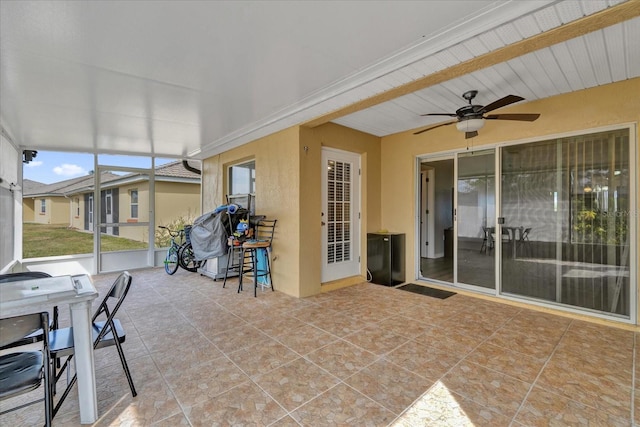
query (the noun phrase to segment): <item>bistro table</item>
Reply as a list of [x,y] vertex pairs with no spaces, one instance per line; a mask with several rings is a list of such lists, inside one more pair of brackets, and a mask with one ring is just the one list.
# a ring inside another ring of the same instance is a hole
[[5,283],[0,286],[0,318],[49,310],[52,306],[69,303],[75,347],[75,353],[74,358],[78,381],[78,393],[81,424],[93,424],[98,418],[94,360],[91,325],[91,309],[92,301],[97,298],[98,293],[89,276],[84,274],[75,276],[62,276],[32,279]]

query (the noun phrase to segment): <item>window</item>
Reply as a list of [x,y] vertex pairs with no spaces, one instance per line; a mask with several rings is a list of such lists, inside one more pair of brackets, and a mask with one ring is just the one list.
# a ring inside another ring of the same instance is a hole
[[232,195],[245,194],[255,194],[255,160],[230,166],[229,168],[228,183],[228,194]]
[[[112,191],[110,190],[106,190],[105,202],[106,208],[106,213],[107,215],[111,215],[112,213]],[[110,219],[107,219],[107,221],[110,221]]]
[[79,217],[80,215],[80,207],[79,198],[75,198],[74,201],[75,201],[76,211],[76,217]]
[[138,217],[138,191],[137,189],[134,189],[130,190],[130,203],[131,207],[130,212],[130,218],[135,219],[139,218]]
[[46,212],[46,200],[44,199],[42,199],[40,200],[41,204],[40,213],[43,214],[47,213]]

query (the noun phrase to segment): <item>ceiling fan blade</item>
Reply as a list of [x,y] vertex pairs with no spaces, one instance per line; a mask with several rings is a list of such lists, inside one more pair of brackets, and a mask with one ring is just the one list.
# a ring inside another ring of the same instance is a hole
[[531,122],[534,121],[540,117],[540,114],[533,113],[529,114],[525,113],[514,113],[512,114],[495,114],[486,116],[483,118],[490,120],[508,120],[523,121],[527,121]]
[[483,112],[489,112],[494,110],[511,104],[525,99],[521,97],[514,95],[508,95],[504,97],[493,102],[493,103],[489,104],[482,109]]
[[478,133],[477,131],[474,131],[470,132],[465,132],[465,139],[469,139],[474,137],[478,135]]
[[443,116],[456,117],[458,116],[454,113],[426,113],[428,114],[423,114],[420,116]]
[[414,135],[417,135],[427,131],[430,130],[440,127],[452,124],[457,122],[457,120],[455,120],[453,121],[447,122],[438,124],[421,130],[414,133]]

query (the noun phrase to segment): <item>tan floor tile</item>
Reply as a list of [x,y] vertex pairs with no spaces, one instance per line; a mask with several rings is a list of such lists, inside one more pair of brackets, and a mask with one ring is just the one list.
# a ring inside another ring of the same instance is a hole
[[492,427],[509,426],[511,419],[484,407],[447,389],[442,383],[438,382],[392,423],[393,427],[416,427],[420,426],[441,427],[478,427],[483,426]]
[[165,328],[160,331],[150,331],[140,336],[144,344],[150,352],[157,352],[169,348],[175,347],[176,343],[179,343],[184,346],[202,340],[203,338],[199,331],[187,323],[186,323],[170,329]]
[[337,337],[319,329],[311,325],[305,325],[287,334],[280,335],[277,339],[283,344],[302,356],[339,339]]
[[339,384],[296,410],[290,415],[304,426],[350,426],[354,425],[367,426],[386,426],[394,419],[395,415],[367,397],[344,384]]
[[390,311],[382,310],[376,306],[368,305],[360,305],[353,308],[344,311],[343,313],[353,319],[368,323],[374,323],[379,322],[387,318],[394,316],[396,313]]
[[560,427],[569,426],[586,426],[597,425],[614,427],[619,426],[629,426],[629,420],[617,418],[612,415],[594,408],[544,390],[538,387],[534,387],[514,420],[527,426],[556,426]]
[[157,422],[152,425],[155,427],[179,427],[183,426],[186,427],[190,427],[189,422],[182,411],[179,413],[174,415]]
[[504,348],[485,343],[481,345],[468,355],[465,360],[503,373],[510,376],[532,384],[537,377],[545,363],[545,359],[541,359],[533,357]]
[[346,336],[343,339],[368,351],[377,355],[382,355],[391,351],[410,340],[405,336],[399,335],[393,332],[385,330],[377,325],[370,325],[361,330]]
[[314,305],[312,306],[304,307],[292,310],[288,315],[307,323],[316,322],[320,321],[324,318],[333,316],[339,312],[327,307]]
[[299,357],[299,355],[273,339],[269,339],[264,341],[229,354],[228,357],[248,375],[253,376],[268,372]]
[[290,411],[307,402],[332,387],[340,381],[337,378],[327,373],[312,363],[302,358],[301,358],[255,378],[254,381],[286,409]]
[[253,326],[249,325],[240,325],[224,332],[206,335],[213,344],[224,353],[228,354],[249,346],[257,344],[270,339],[268,337]]
[[401,368],[398,366],[386,360],[381,360],[369,366],[352,376],[346,379],[344,382],[372,399],[386,408],[398,415],[409,406],[420,396],[433,385],[433,382]]
[[462,309],[458,308],[452,309],[450,307],[443,305],[443,301],[429,298],[424,298],[425,302],[412,305],[401,310],[397,313],[412,319],[418,323],[425,324],[435,325],[444,320],[454,315]]
[[159,380],[138,390],[138,397],[130,399],[122,399],[118,401],[112,409],[106,412],[102,420],[105,424],[118,425],[148,425],[157,421],[163,420],[173,415],[181,413],[181,409],[176,399],[173,394],[163,381]]
[[437,324],[446,330],[458,330],[468,335],[478,338],[486,338],[493,334],[501,325],[501,324],[494,319],[485,320],[481,317],[476,315],[476,316],[466,313],[458,313],[446,319]]
[[[266,290],[255,299],[251,291],[236,293],[237,279],[231,279],[226,289],[209,278],[181,270],[169,277],[162,268],[135,271],[133,287],[118,315],[128,334],[123,346],[139,396],[133,398],[113,346],[96,352],[96,373],[99,420],[95,425],[192,425],[183,411],[200,410],[207,424],[216,410],[223,411],[219,417],[284,427],[302,425],[285,411],[300,409],[313,427],[329,416],[334,421],[367,407],[369,401],[401,416],[389,424],[395,426],[500,426],[509,422],[495,408],[511,410],[522,394],[517,377],[529,383],[538,367],[537,358],[548,362],[511,426],[556,425],[630,425],[633,419],[640,426],[640,353],[640,334],[599,324],[575,320],[460,294],[441,300],[368,283],[361,284],[301,299]],[[44,425],[42,405],[34,405],[0,416],[0,426]],[[78,388],[74,387],[54,421],[55,427],[79,425]],[[372,356],[360,346],[338,338],[359,336],[363,344],[370,341],[392,353]],[[117,275],[107,274],[93,278],[100,293],[108,290]],[[387,425],[364,410],[354,425]],[[25,402],[43,396],[42,388],[0,404],[2,408],[15,401]],[[304,358],[277,340],[283,336],[300,351],[313,348]],[[289,403],[270,415],[269,398]],[[336,341],[325,344],[314,333],[331,335]],[[353,388],[358,404],[349,404],[349,387]],[[228,403],[215,407],[220,395],[228,396]],[[62,322],[69,320],[68,310],[61,310]],[[248,399],[234,399],[239,395],[253,396],[253,406]],[[635,391],[631,382],[634,375],[638,380]],[[500,329],[487,338],[493,327]],[[57,389],[66,387],[62,378]],[[228,352],[223,353],[210,339]]]
[[543,317],[535,315],[523,316],[517,315],[502,325],[501,329],[506,332],[517,333],[525,335],[529,335],[538,337],[542,337],[547,340],[559,341],[561,337],[565,334],[568,326],[566,319],[560,320],[556,322],[552,319],[559,317],[550,315]]
[[330,333],[338,337],[342,337],[362,329],[371,324],[357,319],[356,319],[344,314],[337,314],[313,321],[312,324],[318,328]]
[[603,378],[620,383],[628,387],[632,387],[633,360],[630,356],[627,360],[622,360],[621,357],[609,357],[601,353],[594,353],[590,351],[567,350],[566,348],[560,347],[553,355],[551,361],[553,365],[571,371],[579,371],[594,376]]
[[270,427],[298,427],[301,425],[293,419],[293,418],[288,415],[287,415],[269,426]]
[[192,426],[231,426],[250,425],[265,426],[269,425],[286,414],[284,409],[252,382],[247,382],[211,399],[194,406],[185,409],[185,413]]
[[560,338],[550,337],[543,335],[530,334],[519,330],[512,330],[503,328],[487,339],[488,343],[504,348],[516,351],[537,358],[548,358],[552,353]]
[[333,375],[341,379],[347,378],[358,371],[376,360],[377,356],[350,343],[340,340],[325,346],[306,355],[306,359],[310,360]]
[[616,382],[586,374],[580,371],[570,370],[556,364],[552,360],[544,369],[536,384],[545,389],[568,398],[610,413],[617,417],[630,419],[632,389]]
[[387,318],[376,324],[378,327],[390,332],[409,338],[414,338],[424,333],[433,326],[426,323],[418,322],[405,316],[398,315]]
[[151,353],[151,355],[159,369],[163,372],[165,376],[172,376],[179,375],[184,367],[223,357],[223,353],[214,345],[203,337],[199,340],[190,342],[189,345],[183,345],[167,347],[159,351]]
[[465,356],[479,345],[485,339],[482,337],[475,337],[471,335],[463,333],[456,329],[447,329],[436,326],[432,326],[423,333],[415,338],[416,341],[432,346],[435,346],[461,358]]
[[461,360],[461,357],[442,348],[411,340],[396,349],[385,356],[385,359],[398,365],[412,372],[428,379],[435,380],[439,379],[457,363]]
[[631,350],[634,346],[634,332],[577,320],[574,320],[569,327],[567,333],[567,337],[576,336],[582,339],[583,344],[593,343],[604,348],[615,348],[619,351]]
[[633,422],[638,425],[640,425],[640,390],[636,389],[634,391],[634,405]]
[[490,370],[475,364],[466,362],[461,362],[442,378],[441,382],[449,389],[483,406],[509,417],[513,417],[527,393],[530,384],[505,375],[496,371]]
[[277,338],[279,336],[291,333],[303,326],[307,324],[307,323],[292,317],[276,317],[260,323],[259,325],[255,324],[252,325],[268,336]]
[[167,382],[181,405],[191,406],[214,398],[218,395],[250,379],[224,356],[210,361],[205,362],[197,365],[185,366],[183,370],[171,376],[166,377]]

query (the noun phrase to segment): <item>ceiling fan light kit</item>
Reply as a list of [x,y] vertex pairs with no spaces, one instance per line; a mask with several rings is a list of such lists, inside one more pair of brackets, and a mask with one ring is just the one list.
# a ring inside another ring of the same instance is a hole
[[486,120],[494,120],[535,121],[540,115],[535,113],[533,114],[522,113],[500,114],[494,114],[485,116],[486,113],[523,100],[524,98],[514,95],[508,95],[493,102],[485,106],[472,104],[472,101],[477,94],[477,90],[471,90],[464,93],[462,97],[469,102],[468,104],[460,108],[454,113],[431,113],[421,115],[423,116],[445,116],[457,118],[455,120],[435,125],[421,130],[414,133],[415,135],[443,126],[449,125],[455,123],[458,131],[465,133],[465,138],[472,138],[478,135],[477,131],[483,127]]
[[457,122],[456,125],[457,130],[461,132],[472,132],[477,131],[483,127],[485,123],[484,119],[480,118],[472,118],[468,119],[465,119]]

